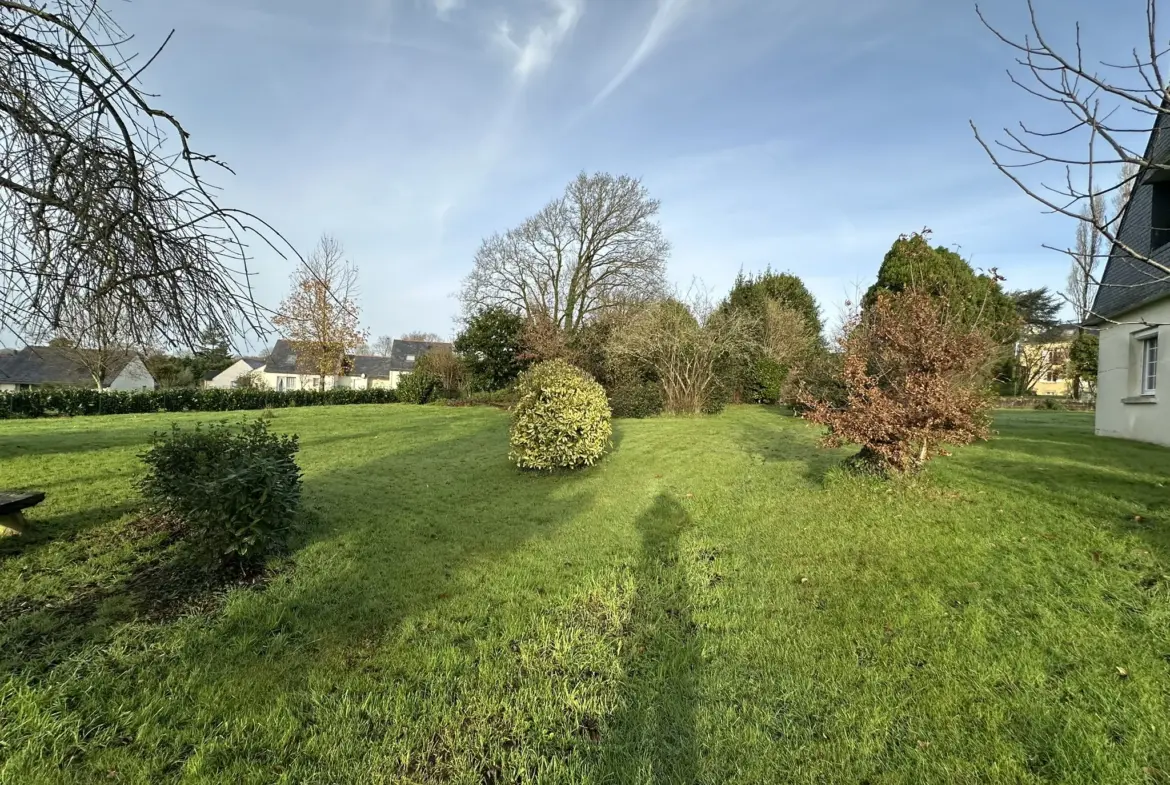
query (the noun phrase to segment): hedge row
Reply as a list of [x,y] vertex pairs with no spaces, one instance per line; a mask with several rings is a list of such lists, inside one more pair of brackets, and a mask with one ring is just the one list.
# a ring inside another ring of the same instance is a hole
[[54,389],[34,389],[0,394],[0,419],[13,418],[194,411],[225,411],[329,405],[397,403],[397,391],[384,388],[358,389],[341,388],[323,391],[299,390],[282,392],[255,389],[177,388],[146,391],[100,391],[90,388],[58,388]]

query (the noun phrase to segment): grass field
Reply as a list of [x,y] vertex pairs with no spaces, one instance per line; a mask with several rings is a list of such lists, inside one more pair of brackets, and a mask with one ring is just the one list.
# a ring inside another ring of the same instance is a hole
[[0,486],[43,488],[50,499],[33,512],[38,535],[0,541],[0,782],[11,783],[660,783],[1153,783],[1170,781],[1170,450],[1093,438],[1089,414],[1006,412],[998,416],[999,438],[938,461],[914,484],[890,486],[830,471],[845,453],[816,450],[816,430],[775,410],[739,407],[717,417],[618,422],[613,454],[591,471],[550,477],[519,474],[506,462],[507,414],[490,409],[356,406],[279,411],[273,428],[301,434],[307,516],[293,553],[257,585],[218,588],[205,582],[164,534],[136,524],[132,490],[138,454],[151,432],[197,416],[128,416],[0,423]]

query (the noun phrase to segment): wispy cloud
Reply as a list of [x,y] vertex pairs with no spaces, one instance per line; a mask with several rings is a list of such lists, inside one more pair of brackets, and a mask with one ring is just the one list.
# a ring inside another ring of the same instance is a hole
[[433,5],[437,16],[441,19],[447,19],[453,11],[457,9],[463,5],[463,0],[432,0]]
[[526,81],[535,73],[548,66],[559,47],[580,18],[584,11],[585,0],[548,0],[555,14],[533,26],[522,44],[515,38],[508,22],[502,22],[497,29],[497,39],[515,56],[514,73],[519,80]]
[[697,4],[696,0],[658,0],[658,7],[640,43],[618,72],[602,90],[598,93],[593,102],[595,106],[620,87],[661,44],[667,35]]

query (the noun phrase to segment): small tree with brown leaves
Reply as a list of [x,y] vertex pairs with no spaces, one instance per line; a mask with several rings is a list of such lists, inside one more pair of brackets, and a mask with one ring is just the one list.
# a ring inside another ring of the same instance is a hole
[[853,318],[842,339],[844,401],[828,401],[805,393],[802,402],[807,408],[805,418],[830,428],[823,445],[835,448],[847,443],[862,445],[856,463],[884,472],[907,472],[921,466],[933,455],[942,453],[944,445],[966,444],[989,437],[990,407],[987,379],[995,348],[989,337],[950,309],[946,302],[921,290],[909,289],[899,293],[877,292],[865,312]]
[[344,250],[336,239],[325,235],[303,265],[291,276],[292,288],[272,321],[291,343],[297,355],[298,372],[318,376],[322,390],[327,376],[345,375],[349,357],[365,344],[367,334],[360,326],[360,316],[356,301],[358,272],[356,267],[344,259]]

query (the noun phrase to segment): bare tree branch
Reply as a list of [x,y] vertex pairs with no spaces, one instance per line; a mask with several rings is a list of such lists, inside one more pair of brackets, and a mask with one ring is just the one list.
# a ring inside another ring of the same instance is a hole
[[287,245],[275,230],[250,214],[221,206],[213,186],[204,179],[207,170],[231,172],[222,162],[189,146],[190,134],[174,115],[156,106],[138,80],[167,42],[143,62],[122,52],[129,39],[96,0],[0,0],[0,326],[26,339],[64,327],[78,304],[98,302],[119,313],[123,336],[143,346],[154,340],[190,347],[207,327],[238,333],[248,329],[263,333],[266,323],[251,294],[249,234],[274,248]]

